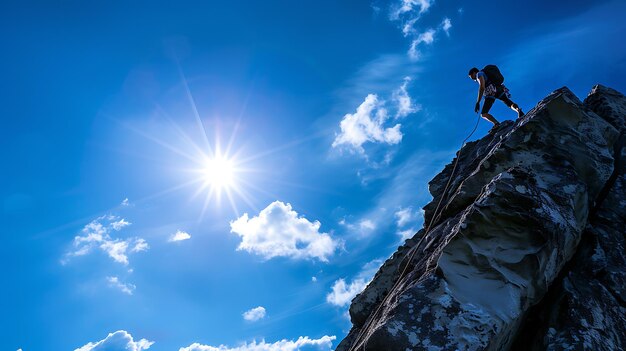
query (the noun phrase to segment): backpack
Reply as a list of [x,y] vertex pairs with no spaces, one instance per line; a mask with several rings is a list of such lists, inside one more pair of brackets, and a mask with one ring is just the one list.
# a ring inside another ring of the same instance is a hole
[[482,70],[487,76],[489,82],[496,85],[500,85],[504,82],[504,78],[500,71],[496,65],[486,65]]

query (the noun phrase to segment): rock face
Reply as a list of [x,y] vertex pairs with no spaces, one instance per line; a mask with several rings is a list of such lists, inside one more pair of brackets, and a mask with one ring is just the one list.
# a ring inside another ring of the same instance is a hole
[[624,134],[626,130],[626,98],[617,91],[597,85],[583,103],[565,87],[550,94],[520,120],[503,122],[496,131],[477,141],[468,143],[457,153],[457,158],[428,184],[434,200],[425,207],[425,223],[431,226],[420,231],[388,259],[365,290],[352,301],[350,312],[353,328],[336,350],[583,350],[626,350],[626,259],[624,255],[626,228],[626,151]]

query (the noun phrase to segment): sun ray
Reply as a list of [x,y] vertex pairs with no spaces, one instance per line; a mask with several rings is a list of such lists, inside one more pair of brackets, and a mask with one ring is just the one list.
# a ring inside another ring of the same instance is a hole
[[236,122],[232,133],[229,139],[225,152],[225,154],[230,154],[235,138],[235,136],[238,130],[240,125],[241,119],[239,118]]
[[248,187],[249,187],[260,193],[262,193],[268,196],[273,198],[278,199],[279,197],[277,194],[273,193],[270,192],[244,180],[241,180],[242,183]]
[[205,198],[205,199],[199,218],[198,217],[198,222],[200,222],[204,217],[212,196],[214,189],[212,188],[208,188],[210,189]]
[[327,136],[329,132],[321,132],[314,134],[307,137],[291,141],[291,142],[281,145],[272,149],[267,150],[257,154],[249,156],[240,161],[245,163],[253,161],[276,153],[280,151],[283,151],[296,146],[315,139]]
[[157,109],[163,116],[175,129],[180,136],[185,140],[187,144],[191,145],[199,155],[203,154],[203,151],[193,140],[172,118],[159,104],[155,104]]
[[195,120],[202,133],[203,138],[205,145],[212,154],[213,152],[210,143],[206,134],[206,130],[203,123],[198,111],[195,101],[188,85],[188,83],[181,66],[177,61],[179,73],[181,77],[186,94],[191,106]]
[[118,119],[111,116],[107,117],[119,124],[123,127],[147,139],[152,141],[165,148],[181,156],[182,156],[191,161],[196,162],[196,158],[192,155],[188,154],[185,152],[175,147],[136,128]]
[[254,212],[260,212],[260,209],[250,200],[248,196],[242,189],[236,187],[232,189],[241,197],[248,206],[254,210]]
[[226,189],[226,194],[232,209],[238,218],[240,216],[238,209],[234,200],[230,189]]

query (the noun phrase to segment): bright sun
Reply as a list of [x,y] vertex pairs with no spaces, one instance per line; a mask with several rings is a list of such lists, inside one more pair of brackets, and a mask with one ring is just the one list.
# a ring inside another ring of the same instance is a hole
[[192,171],[198,176],[191,182],[201,184],[193,197],[204,193],[204,205],[202,209],[201,216],[202,217],[213,201],[216,208],[220,208],[223,199],[228,201],[235,213],[238,213],[235,197],[239,197],[249,205],[251,202],[243,186],[246,182],[242,176],[251,171],[249,167],[242,167],[242,161],[236,158],[236,154],[232,155],[227,151],[222,153],[218,145],[209,149],[209,152],[196,159],[199,166]]
[[219,190],[232,187],[234,185],[235,171],[232,161],[222,156],[216,156],[211,159],[207,159],[203,171],[204,184],[216,190]]

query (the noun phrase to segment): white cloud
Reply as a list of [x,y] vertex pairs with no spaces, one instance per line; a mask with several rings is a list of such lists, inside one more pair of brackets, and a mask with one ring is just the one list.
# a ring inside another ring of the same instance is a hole
[[396,212],[394,214],[397,220],[397,226],[399,227],[403,227],[407,224],[413,221],[415,218],[416,213],[414,213],[411,207],[405,207],[407,208],[402,208]]
[[396,103],[397,107],[396,118],[400,118],[405,117],[410,114],[419,111],[420,107],[414,104],[407,90],[408,85],[412,79],[409,77],[405,77],[404,82],[398,89],[393,92],[392,97],[392,101]]
[[360,229],[369,230],[374,230],[376,227],[375,223],[373,221],[366,219],[365,220],[361,220],[358,225],[362,228]]
[[187,240],[191,238],[191,235],[184,231],[178,230],[177,229],[176,233],[171,236],[168,240],[168,242],[174,242]]
[[131,224],[131,223],[122,218],[121,220],[115,221],[111,223],[111,227],[115,230],[118,231],[127,226]]
[[415,27],[414,29],[415,24],[419,18],[416,17],[416,18],[411,19],[404,23],[402,31],[405,37],[415,33]]
[[109,333],[105,339],[97,342],[91,342],[73,351],[140,351],[147,350],[155,343],[145,339],[141,339],[137,341],[134,340],[131,334],[123,330],[120,330],[113,333]]
[[306,336],[301,336],[296,341],[284,339],[273,343],[266,343],[264,339],[260,342],[253,341],[250,343],[245,343],[236,347],[229,347],[222,345],[216,347],[195,343],[187,347],[181,348],[178,351],[297,351],[305,347],[308,349],[312,347],[320,351],[331,350],[332,345],[332,341],[337,338],[334,336],[324,336],[318,339],[312,339]]
[[434,0],[401,0],[399,4],[395,6],[393,6],[390,15],[390,19],[395,20],[399,19],[401,15],[413,12],[417,12],[417,16],[418,16],[426,12],[431,6],[434,2]]
[[[393,229],[391,225],[396,226],[398,218],[394,214],[399,210],[413,204],[413,222],[407,223],[404,227],[395,229],[402,231],[410,229],[414,232],[396,233],[401,236],[414,234],[423,224],[423,214],[420,207],[432,200],[430,193],[422,186],[440,172],[442,167],[455,155],[456,149],[443,150],[435,152],[422,148],[416,150],[410,157],[398,164],[388,168],[388,173],[391,177],[377,196],[369,210],[359,216],[370,219],[381,226],[387,223]],[[385,207],[389,211],[382,211]]]
[[412,237],[416,234],[417,230],[413,228],[409,228],[409,229],[402,230],[398,230],[397,234],[401,237],[400,238],[403,242],[408,239]]
[[449,31],[452,26],[451,21],[450,19],[446,17],[442,22],[441,26],[445,33],[449,36]]
[[263,306],[260,306],[253,308],[243,313],[243,318],[248,321],[257,321],[264,318],[266,315],[266,310]]
[[318,277],[314,276],[311,278],[312,282],[317,282],[317,278]]
[[319,231],[321,225],[319,221],[311,222],[294,211],[290,204],[279,201],[275,201],[262,210],[258,216],[249,218],[247,213],[234,221],[230,222],[231,232],[240,236],[242,240],[237,249],[260,255],[266,259],[270,259],[274,257],[288,257],[294,259],[317,259],[324,262],[328,262],[328,258],[340,246],[340,242],[336,241],[328,234]]
[[412,207],[405,207],[407,208],[402,208],[395,213],[396,223],[398,229],[397,233],[403,241],[413,236],[417,231],[415,227],[423,222],[424,211],[421,208],[417,211],[413,211]]
[[127,254],[130,246],[130,253],[145,251],[149,249],[147,242],[141,238],[128,238],[126,239],[112,238],[111,234],[116,231],[119,231],[131,223],[112,215],[106,215],[99,217],[86,225],[81,231],[82,235],[76,236],[73,241],[73,250],[67,252],[61,262],[65,265],[71,257],[78,256],[82,256],[91,253],[94,249],[99,248],[115,261],[126,265],[129,263]]
[[149,248],[149,246],[145,240],[141,238],[140,238],[135,239],[135,240],[133,248],[132,247],[131,252],[136,252],[147,251]]
[[130,199],[126,198],[119,204],[122,206],[128,206],[130,205],[129,200]]
[[369,283],[380,267],[383,261],[380,258],[375,260],[371,261],[364,265],[360,273],[349,283],[348,283],[342,278],[335,281],[331,289],[331,292],[327,294],[326,299],[327,302],[333,305],[341,307],[348,305],[356,295],[360,293]]
[[370,219],[362,219],[355,223],[351,223],[347,222],[345,218],[339,221],[339,224],[346,227],[348,231],[362,235],[366,235],[371,233],[372,231],[376,229],[376,222]]
[[133,295],[133,293],[136,288],[136,286],[132,284],[128,283],[122,283],[117,276],[112,276],[114,277],[108,277],[106,278],[110,286],[118,289],[124,293],[129,295]]
[[105,240],[99,247],[106,252],[113,260],[119,263],[126,265],[128,264],[128,258],[126,254],[128,247],[128,242],[121,240]]
[[397,124],[392,127],[385,127],[385,122],[390,118],[387,110],[384,106],[384,100],[380,102],[377,95],[373,94],[369,94],[358,108],[354,114],[346,114],[340,123],[341,133],[337,135],[332,145],[333,147],[337,147],[341,145],[346,145],[363,154],[364,152],[362,145],[367,142],[376,142],[390,144],[398,144],[402,139],[402,134],[400,130],[401,125]]
[[[337,152],[334,155],[342,155],[344,150],[365,160],[368,168],[378,168],[387,166],[397,151],[397,147],[389,147],[397,144],[389,143],[395,140],[390,137],[396,135],[398,143],[402,137],[402,125],[394,129],[397,104],[392,99],[392,94],[402,83],[407,76],[413,76],[423,69],[421,65],[414,64],[404,52],[400,53],[381,55],[360,67],[351,78],[349,78],[343,86],[335,92],[338,103],[329,112],[328,116],[343,122],[345,133],[341,128],[341,123],[337,123],[338,127],[332,142],[335,146],[330,149]],[[366,106],[373,101],[366,101],[369,95],[375,96],[377,103],[373,106],[377,108],[368,116],[359,115],[355,110],[361,105]],[[383,115],[387,118],[382,125],[376,117]],[[366,126],[372,126],[376,134],[368,130]],[[375,141],[374,136],[386,141]],[[363,142],[358,141],[357,137],[362,138]],[[378,107],[382,110],[379,116]]]
[[340,307],[344,306],[350,303],[352,299],[366,287],[369,282],[362,278],[357,278],[347,285],[344,279],[339,279],[332,285],[332,290],[326,297],[327,302]]
[[413,39],[409,49],[408,54],[412,61],[416,61],[420,58],[421,54],[418,47],[422,44],[429,45],[433,43],[435,38],[436,30],[431,28],[421,33],[414,39]]
[[[416,24],[423,14],[427,12],[433,4],[435,0],[401,0],[391,6],[389,20],[400,23],[403,35],[412,39],[407,53],[410,60],[414,62],[419,60],[422,53],[419,46],[426,45],[430,45],[435,41],[435,37],[438,32],[443,31],[449,36],[449,31],[452,26],[450,18],[445,17],[437,29],[430,28],[425,31],[421,32],[416,28]],[[461,8],[458,13],[462,13]]]

